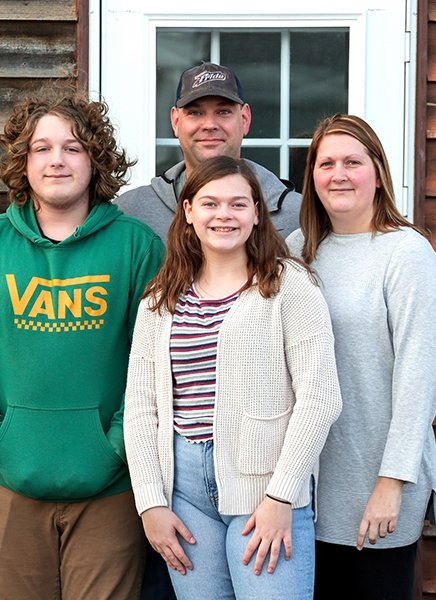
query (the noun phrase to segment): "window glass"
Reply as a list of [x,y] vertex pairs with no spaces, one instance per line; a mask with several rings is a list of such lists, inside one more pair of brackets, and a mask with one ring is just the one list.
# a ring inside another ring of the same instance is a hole
[[251,106],[253,118],[248,137],[261,138],[279,137],[280,133],[280,63],[281,33],[240,32],[222,33],[220,37],[220,63],[232,68],[238,76],[242,83],[245,99]]
[[181,151],[178,146],[158,146],[156,149],[156,175],[159,175],[165,172],[167,169],[181,161],[183,158]]
[[190,29],[185,29],[178,31],[158,29],[157,41],[156,100],[156,137],[161,138],[172,138],[173,134],[169,118],[170,108],[174,105],[177,87],[181,73],[187,68],[204,60],[210,60],[210,32],[198,31]]
[[303,185],[304,173],[308,148],[306,147],[294,147],[289,149],[289,179],[294,183],[296,192],[302,193]]
[[317,123],[324,117],[339,112],[348,112],[348,70],[349,48],[349,34],[347,29],[310,29],[292,30],[290,38],[290,125],[290,138],[311,138]]
[[241,152],[241,156],[248,159],[253,161],[263,166],[278,175],[280,171],[280,164],[279,149],[275,148],[267,148],[247,147],[243,147]]

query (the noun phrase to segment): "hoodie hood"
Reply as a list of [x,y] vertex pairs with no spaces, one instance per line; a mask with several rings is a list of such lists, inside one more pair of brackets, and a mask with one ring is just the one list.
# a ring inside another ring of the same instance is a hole
[[33,243],[45,247],[71,245],[105,227],[119,217],[122,213],[115,204],[107,203],[95,205],[91,210],[84,223],[76,228],[75,232],[72,235],[56,244],[42,236],[36,217],[32,202],[28,202],[23,206],[19,206],[15,204],[11,204],[6,211],[6,215],[13,227],[23,236]]
[[151,179],[151,186],[162,203],[174,214],[177,204],[178,195],[177,190],[177,182],[181,175],[186,169],[184,161],[181,161],[160,175]]

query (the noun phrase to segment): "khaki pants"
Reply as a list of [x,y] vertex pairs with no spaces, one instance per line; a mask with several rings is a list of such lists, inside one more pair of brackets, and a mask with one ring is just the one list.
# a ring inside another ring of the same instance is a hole
[[135,510],[132,491],[101,499],[78,503],[55,503],[33,500],[0,487],[0,600],[138,600],[145,563],[145,539],[140,518]]

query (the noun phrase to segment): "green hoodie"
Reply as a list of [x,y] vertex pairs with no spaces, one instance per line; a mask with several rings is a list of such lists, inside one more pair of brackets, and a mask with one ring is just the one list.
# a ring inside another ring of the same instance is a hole
[[10,206],[0,219],[0,485],[26,496],[49,501],[70,502],[111,495],[131,488],[125,460],[122,430],[123,401],[130,343],[140,297],[146,284],[160,266],[164,252],[163,242],[147,225],[122,213],[115,204],[100,204],[92,208],[87,220],[69,237],[56,245],[41,235],[32,206],[29,202],[24,207]]

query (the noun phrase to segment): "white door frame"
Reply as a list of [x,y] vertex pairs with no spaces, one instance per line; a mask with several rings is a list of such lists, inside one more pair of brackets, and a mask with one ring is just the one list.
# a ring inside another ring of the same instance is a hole
[[300,25],[309,20],[311,26],[337,25],[350,27],[349,112],[360,115],[372,125],[383,142],[392,170],[398,206],[406,217],[413,219],[413,190],[416,47],[416,24],[417,0],[356,0],[352,3],[348,0],[314,0],[304,3],[299,0],[269,0],[267,14],[264,7],[250,7],[250,14],[243,14],[244,8],[232,0],[222,0],[218,7],[206,7],[204,1],[190,0],[182,5],[174,0],[161,0],[154,4],[137,0],[90,0],[90,52],[89,85],[91,93],[100,94],[109,103],[111,120],[117,125],[120,143],[131,157],[138,158],[138,163],[132,172],[130,187],[149,183],[155,169],[156,29],[163,26],[180,27],[186,25],[267,27]]

